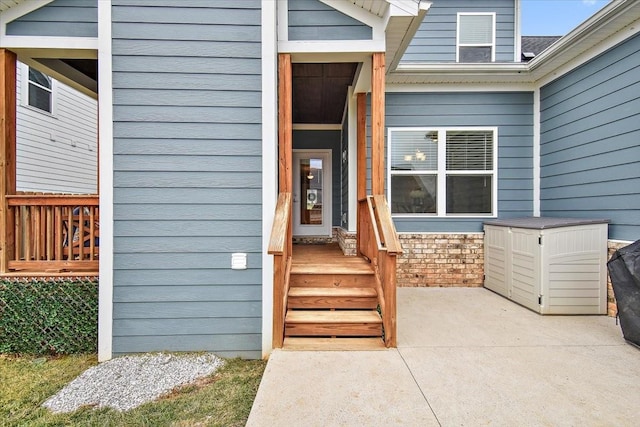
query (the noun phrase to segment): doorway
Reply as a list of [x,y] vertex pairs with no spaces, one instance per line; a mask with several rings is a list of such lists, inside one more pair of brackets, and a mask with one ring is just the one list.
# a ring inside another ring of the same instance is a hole
[[293,150],[293,236],[332,236],[332,196],[331,192],[332,184],[332,169],[331,160],[332,150],[328,149],[321,150]]

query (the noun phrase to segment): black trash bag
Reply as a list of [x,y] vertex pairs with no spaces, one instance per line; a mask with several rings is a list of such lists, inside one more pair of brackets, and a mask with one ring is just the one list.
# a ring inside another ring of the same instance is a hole
[[607,264],[609,274],[617,304],[618,314],[624,338],[629,342],[640,348],[640,240],[616,251]]

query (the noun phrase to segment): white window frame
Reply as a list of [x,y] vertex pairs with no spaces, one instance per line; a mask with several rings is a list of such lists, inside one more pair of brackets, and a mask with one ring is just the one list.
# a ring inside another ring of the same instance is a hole
[[[45,88],[30,80],[29,75],[29,66],[25,64],[21,64],[21,105],[34,111],[36,111],[49,116],[55,116],[56,110],[56,90],[57,82],[53,77],[46,75],[50,78],[51,84],[51,88]],[[51,111],[44,110],[30,104],[29,101],[29,95],[30,87],[32,83],[45,90],[49,91],[51,98]],[[43,72],[33,68],[33,69],[41,73]]]
[[[436,213],[392,213],[392,217],[397,218],[496,218],[498,214],[498,127],[472,127],[456,126],[454,127],[392,127],[387,130],[387,179],[387,200],[392,203],[392,188],[391,181],[392,175],[413,175],[426,174],[433,175],[433,171],[412,170],[408,171],[392,171],[391,163],[393,140],[392,136],[394,132],[411,131],[417,131],[426,133],[437,132],[438,138],[438,149],[437,170],[435,174],[437,178]],[[493,145],[492,150],[493,158],[491,171],[447,171],[446,162],[446,135],[447,131],[488,131],[493,133]],[[492,212],[485,214],[447,214],[447,194],[446,179],[447,175],[492,175]]]
[[[491,47],[491,62],[495,62],[496,40],[496,12],[457,12],[456,39],[456,62],[460,62],[460,47]],[[461,44],[460,41],[461,27],[460,29],[461,21],[461,16],[492,16],[492,38],[491,43],[471,44]]]

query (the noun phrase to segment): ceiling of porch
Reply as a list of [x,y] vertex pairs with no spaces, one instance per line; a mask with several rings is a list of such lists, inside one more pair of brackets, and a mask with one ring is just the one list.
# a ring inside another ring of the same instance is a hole
[[353,82],[358,67],[358,63],[294,63],[292,67],[293,81],[293,122],[297,124],[341,124],[346,103],[348,88]]

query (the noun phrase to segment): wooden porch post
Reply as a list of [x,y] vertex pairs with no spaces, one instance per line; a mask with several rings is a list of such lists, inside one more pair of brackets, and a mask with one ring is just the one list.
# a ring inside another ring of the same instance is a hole
[[[279,54],[278,61],[278,134],[279,187],[280,199],[284,193],[292,193],[292,120],[292,67],[290,54]],[[277,348],[283,347],[284,333],[284,320],[286,305],[286,283],[288,259],[292,253],[292,204],[289,202],[288,213],[288,223],[285,228],[286,232],[285,250],[280,254],[274,256],[273,306],[272,337],[272,347]]]
[[[293,193],[292,145],[292,128],[293,124],[292,111],[292,66],[290,54],[279,54],[279,68],[278,72],[279,86],[278,90],[279,120],[278,126],[279,138],[279,192]],[[292,248],[292,212],[291,210],[287,237],[288,253],[291,254]]]
[[292,77],[291,54],[279,54],[279,71],[278,75],[279,81],[278,99],[279,109],[279,192],[292,192],[292,89]]
[[15,220],[13,216],[9,214],[6,196],[15,194],[16,190],[16,55],[12,52],[5,49],[0,49],[0,274],[8,271],[8,262],[14,258],[14,235],[15,231],[14,224]]
[[373,53],[372,85],[371,98],[371,137],[372,141],[371,158],[371,182],[372,195],[384,195],[385,166],[384,134],[385,124],[385,52]]

